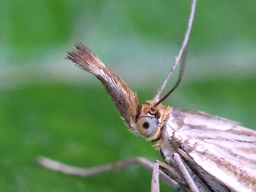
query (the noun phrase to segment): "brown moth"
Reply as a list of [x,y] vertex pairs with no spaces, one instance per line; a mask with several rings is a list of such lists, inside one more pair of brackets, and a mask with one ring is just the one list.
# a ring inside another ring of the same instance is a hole
[[[256,131],[243,127],[232,121],[219,117],[196,111],[185,110],[161,105],[162,101],[177,87],[181,79],[179,79],[175,87],[164,97],[160,100],[160,96],[172,72],[178,63],[186,46],[191,28],[194,14],[196,0],[192,2],[191,13],[187,32],[182,47],[174,65],[165,82],[153,100],[147,101],[140,106],[138,97],[127,85],[121,78],[116,75],[94,54],[83,44],[77,44],[72,52],[69,52],[67,58],[75,63],[83,69],[97,77],[102,83],[110,95],[118,110],[121,117],[132,133],[143,136],[147,141],[153,141],[164,159],[165,163],[159,161],[151,162],[143,158],[138,158],[126,160],[111,164],[90,168],[79,168],[66,165],[44,157],[39,157],[39,163],[48,168],[68,174],[87,176],[104,172],[111,170],[124,168],[133,164],[138,163],[148,168],[153,170],[152,179],[151,192],[159,192],[159,176],[167,183],[175,189],[188,192],[228,192],[232,191],[241,192],[256,192]],[[182,74],[183,68],[180,69]]]

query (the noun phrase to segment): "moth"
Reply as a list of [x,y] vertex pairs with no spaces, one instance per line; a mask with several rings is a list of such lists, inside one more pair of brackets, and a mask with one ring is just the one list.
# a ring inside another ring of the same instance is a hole
[[[143,158],[138,158],[126,160],[111,164],[90,168],[79,168],[66,165],[44,157],[39,157],[39,163],[48,168],[65,173],[87,176],[115,169],[119,169],[138,163],[152,170],[153,170],[151,186],[151,192],[159,192],[159,177],[175,189],[179,191],[192,192],[256,192],[256,131],[243,127],[232,121],[219,117],[210,115],[203,112],[187,110],[162,105],[162,101],[167,98],[180,82],[181,78],[179,78],[177,83],[171,91],[160,100],[161,93],[168,79],[164,83],[153,100],[149,100],[140,106],[137,96],[120,77],[115,74],[93,53],[85,46],[81,43],[76,45],[73,51],[68,53],[67,58],[75,63],[80,67],[93,75],[102,82],[118,110],[121,117],[132,133],[143,136],[148,141],[153,141],[164,159],[165,163],[159,161],[151,162]],[[186,46],[192,23],[195,7],[195,2],[193,0],[188,28],[181,50],[174,65],[178,63]],[[180,73],[184,72],[182,66]]]

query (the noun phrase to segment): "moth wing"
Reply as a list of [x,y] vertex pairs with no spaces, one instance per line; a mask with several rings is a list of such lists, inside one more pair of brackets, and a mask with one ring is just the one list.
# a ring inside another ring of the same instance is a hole
[[235,122],[222,118],[201,112],[193,111],[180,110],[182,120],[184,125],[173,134],[173,139],[180,145],[180,149],[190,156],[197,165],[199,165],[208,173],[224,184],[229,188],[235,191],[251,192],[256,190],[256,131],[240,126]]

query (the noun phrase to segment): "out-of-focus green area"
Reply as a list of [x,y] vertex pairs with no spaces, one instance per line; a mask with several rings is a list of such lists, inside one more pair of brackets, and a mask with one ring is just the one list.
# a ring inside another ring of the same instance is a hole
[[[133,136],[124,125],[107,94],[96,79],[91,80],[86,72],[80,73],[80,70],[64,59],[66,52],[71,50],[74,43],[82,42],[88,45],[115,71],[123,75],[125,80],[139,95],[141,102],[147,99],[152,99],[170,64],[174,59],[184,35],[190,8],[190,1],[79,1],[30,1],[10,1],[2,0],[0,6],[0,114],[0,189],[7,192],[18,191],[149,191],[151,174],[138,165],[120,172],[112,172],[85,178],[63,175],[40,167],[36,162],[37,156],[42,155],[70,164],[84,167],[93,166],[139,156],[143,156],[153,160],[162,158],[151,146],[151,142],[145,142],[142,138]],[[165,103],[177,107],[204,111],[240,122],[246,127],[255,128],[256,92],[255,62],[256,34],[255,1],[199,1],[189,45],[185,77],[180,87]],[[163,183],[161,187],[162,191],[171,191]]]

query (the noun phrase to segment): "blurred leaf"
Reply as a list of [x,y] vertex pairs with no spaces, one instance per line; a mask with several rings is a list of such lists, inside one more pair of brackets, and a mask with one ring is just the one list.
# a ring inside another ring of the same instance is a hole
[[[73,165],[86,167],[93,166],[138,156],[143,156],[153,160],[157,159],[162,160],[159,153],[140,137],[135,137],[127,130],[103,88],[91,83],[90,79],[83,79],[71,64],[69,69],[65,64],[64,57],[74,43],[81,41],[86,43],[113,66],[113,70],[122,76],[129,84],[133,84],[142,102],[153,97],[163,78],[162,72],[167,72],[168,66],[172,58],[170,54],[177,54],[171,48],[178,49],[184,35],[190,3],[186,1],[113,1],[54,1],[40,0],[10,1],[0,0],[1,23],[0,34],[1,53],[0,72],[0,155],[0,185],[1,191],[125,191],[149,191],[151,174],[137,165],[126,170],[85,178],[63,175],[40,167],[36,162],[36,156],[43,155]],[[247,127],[255,128],[254,116],[256,110],[255,95],[255,42],[256,38],[255,11],[255,1],[199,1],[189,46],[190,53],[185,76],[180,88],[164,103],[176,107],[203,111],[240,122]],[[162,191],[171,191],[166,185],[162,185]],[[87,84],[80,83],[79,77]]]

